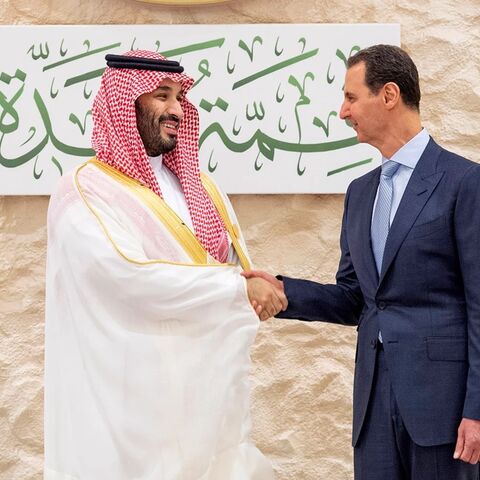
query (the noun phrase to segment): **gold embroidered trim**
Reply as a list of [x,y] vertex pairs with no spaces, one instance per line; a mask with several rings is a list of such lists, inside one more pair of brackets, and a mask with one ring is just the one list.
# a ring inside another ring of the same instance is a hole
[[201,173],[201,178],[203,185],[213,202],[223,220],[228,232],[230,235],[235,250],[239,258],[241,266],[245,270],[250,270],[251,268],[249,260],[247,256],[244,252],[239,241],[240,235],[239,229],[237,225],[233,224],[228,214],[228,211],[221,194],[218,190],[214,182],[205,174]]
[[[99,161],[95,158],[93,158],[79,167],[75,173],[75,183],[81,197],[101,226],[105,234],[116,250],[125,260],[138,265],[145,265],[162,263],[171,265],[192,266],[221,267],[224,266],[230,267],[235,265],[231,263],[206,263],[208,254],[206,251],[191,231],[168,206],[161,198],[156,195],[149,189],[136,180],[126,176],[117,170]],[[90,164],[96,166],[110,176],[126,186],[151,208],[156,215],[182,245],[192,259],[194,263],[190,263],[167,261],[158,259],[146,261],[139,261],[131,258],[125,255],[115,242],[109,233],[103,221],[88,201],[80,185],[78,177],[81,170]],[[185,228],[200,248],[195,248],[195,245],[189,241],[189,248],[193,248],[197,251],[193,255],[200,258],[197,260],[188,252],[184,242],[185,238],[184,232]],[[161,215],[166,213],[170,220],[181,224],[179,228],[171,227]],[[146,190],[155,196],[152,198],[150,194],[144,196],[149,199],[144,198],[143,193]],[[165,208],[152,208],[152,203],[154,207],[163,204]],[[203,250],[201,258],[200,255],[200,249]]]
[[167,228],[178,243],[181,244],[185,251],[194,263],[207,264],[208,253],[191,230],[169,206],[157,195],[147,187],[141,184],[140,182],[125,175],[116,169],[96,159],[88,161],[126,187],[146,205]]

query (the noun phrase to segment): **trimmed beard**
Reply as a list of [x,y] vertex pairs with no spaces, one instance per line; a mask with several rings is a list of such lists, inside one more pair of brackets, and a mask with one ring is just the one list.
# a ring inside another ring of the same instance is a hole
[[160,123],[170,120],[177,122],[180,120],[174,115],[163,115],[157,117],[147,109],[141,106],[139,102],[135,102],[135,106],[137,123],[137,128],[147,153],[151,157],[156,157],[172,151],[176,147],[177,141],[176,136],[169,136],[165,139],[161,134]]

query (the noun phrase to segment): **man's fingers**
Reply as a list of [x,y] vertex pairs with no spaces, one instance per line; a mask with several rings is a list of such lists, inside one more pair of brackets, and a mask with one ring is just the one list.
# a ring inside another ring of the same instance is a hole
[[458,432],[457,440],[453,457],[455,459],[460,459],[461,456],[463,451],[464,445],[465,440],[463,430],[460,428]]
[[463,418],[459,425],[457,441],[454,454],[454,458],[472,464],[478,463],[480,456],[480,420]]
[[273,275],[263,271],[257,270],[249,270],[241,272],[241,275],[247,279],[254,278],[260,278],[268,282],[278,289],[283,291],[283,281],[279,280]]
[[277,297],[272,293],[269,299],[264,302],[263,307],[262,316],[261,320],[266,320],[276,315],[280,310],[281,304]]
[[258,316],[259,316],[263,309],[263,306],[260,304],[255,300],[253,300],[252,305],[252,306],[255,311],[257,315]]
[[267,319],[271,317],[275,314],[275,307],[273,302],[271,298],[268,298],[263,304],[263,308],[262,313],[264,317],[263,319]]
[[247,271],[242,274],[247,280],[247,293],[252,307],[261,320],[265,320],[273,316],[274,316],[282,310],[285,310],[288,304],[285,294],[281,289],[277,288],[270,282],[263,277],[263,275],[268,276],[274,278],[270,275],[263,272],[257,272],[263,274],[261,278],[256,276],[257,271]]
[[281,310],[284,311],[287,309],[288,305],[288,301],[286,295],[281,291],[277,290],[277,295],[279,299],[281,306]]
[[274,316],[282,310],[282,303],[278,295],[275,291],[272,300],[272,309],[270,312],[272,317],[273,316]]
[[462,453],[459,459],[469,464],[472,457],[472,453],[473,453],[472,449],[467,446],[469,445],[465,445]]
[[479,450],[475,450],[470,459],[470,463],[475,465],[476,464],[479,462],[480,456],[480,452]]
[[281,299],[282,293],[276,289],[271,285],[271,289],[268,295],[268,300],[267,298],[264,304],[264,308],[269,315],[269,317],[272,317],[279,313],[283,308],[283,304]]
[[252,307],[255,311],[255,314],[256,312],[258,318],[260,318],[260,314],[264,311],[263,306],[264,305],[260,305],[256,300],[253,300],[252,303]]
[[247,279],[255,277],[254,276],[254,271],[250,271],[252,270],[248,271],[242,271],[241,274],[243,277],[247,278]]
[[241,275],[246,278],[263,278],[263,279],[268,281],[268,274],[265,272],[258,270],[246,270],[241,272]]
[[259,317],[261,321],[265,321],[269,319],[271,316],[268,312],[267,310],[263,310],[259,316]]
[[288,301],[284,293],[281,291],[275,288],[274,290],[275,296],[275,310],[274,315],[278,314],[280,311],[284,311],[287,309],[288,305]]
[[473,450],[468,444],[466,441],[463,448],[463,450],[460,456],[460,460],[469,463],[472,456]]

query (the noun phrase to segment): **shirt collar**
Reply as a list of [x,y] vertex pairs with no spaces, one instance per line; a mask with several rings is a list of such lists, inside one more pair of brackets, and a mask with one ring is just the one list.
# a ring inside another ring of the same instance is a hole
[[148,156],[149,161],[154,171],[159,171],[162,169],[163,165],[163,156],[160,154],[159,156],[153,157]]
[[382,164],[388,160],[392,160],[411,169],[415,168],[429,141],[430,137],[426,128],[422,128],[422,130],[408,142],[404,145],[389,159],[382,157]]

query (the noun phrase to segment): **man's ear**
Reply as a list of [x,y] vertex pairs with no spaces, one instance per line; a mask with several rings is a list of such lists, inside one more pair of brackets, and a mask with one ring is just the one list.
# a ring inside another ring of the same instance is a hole
[[397,105],[401,99],[400,89],[396,83],[392,82],[387,82],[383,87],[383,100],[386,107],[389,110],[393,109]]

